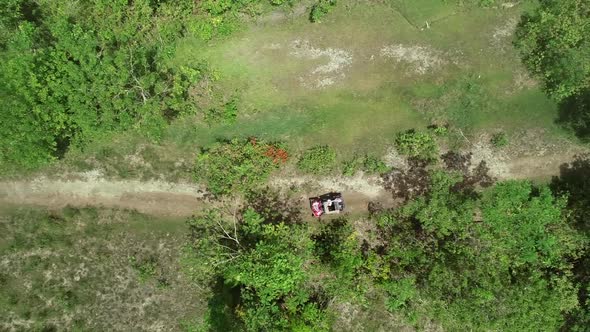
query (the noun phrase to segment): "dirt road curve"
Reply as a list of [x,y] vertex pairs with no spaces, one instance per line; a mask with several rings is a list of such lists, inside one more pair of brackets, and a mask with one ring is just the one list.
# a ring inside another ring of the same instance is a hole
[[[119,180],[105,180],[99,172],[77,173],[67,179],[50,179],[41,177],[26,181],[10,181],[0,182],[0,204],[34,205],[56,209],[68,206],[100,206],[133,209],[146,214],[177,217],[189,216],[205,206],[203,199],[204,191],[195,183],[171,183],[160,181]],[[307,187],[306,191],[299,192],[301,209],[306,215],[309,210],[307,197],[313,196],[330,191],[342,192],[347,204],[347,211],[351,213],[365,212],[369,201],[378,201],[387,206],[391,201],[391,195],[383,190],[378,177],[365,177],[360,174],[352,178],[327,178],[320,180],[308,177],[277,177],[269,181],[270,186],[280,189],[286,189],[292,187]],[[499,180],[511,178],[521,179],[530,178],[548,178],[553,175],[558,175],[560,165],[573,159],[571,155],[558,155],[539,158],[532,157],[512,159],[497,168],[504,170],[495,175]]]
[[[204,193],[195,183],[169,183],[161,181],[150,181],[124,180],[118,181],[106,180],[96,175],[79,174],[76,179],[60,180],[41,178],[37,178],[30,181],[22,181],[0,182],[0,204],[23,205],[33,205],[57,209],[67,206],[100,206],[133,209],[146,214],[177,217],[190,216],[206,205],[203,199]],[[326,191],[341,191],[345,197],[348,211],[352,213],[366,211],[368,202],[377,199],[387,202],[389,195],[377,184],[371,184],[365,179],[361,177],[351,178],[349,183],[334,179],[316,182],[317,192],[299,194],[302,211],[309,210],[306,198],[310,196],[320,194]],[[273,180],[271,184],[279,189],[294,184],[308,183],[313,180],[305,178]]]

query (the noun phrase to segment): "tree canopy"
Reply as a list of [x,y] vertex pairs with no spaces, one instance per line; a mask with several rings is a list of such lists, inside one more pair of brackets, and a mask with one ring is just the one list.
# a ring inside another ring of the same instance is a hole
[[[584,258],[587,239],[576,230],[567,210],[567,199],[562,195],[555,196],[547,186],[523,181],[500,182],[485,189],[467,175],[454,171],[428,171],[426,189],[393,209],[371,208],[371,218],[350,222],[346,217],[322,222],[318,227],[292,222],[288,214],[261,214],[248,202],[234,220],[229,213],[212,212],[191,220],[193,272],[213,280],[221,276],[224,286],[239,289],[238,305],[233,309],[238,321],[250,330],[273,329],[294,330],[296,325],[321,330],[330,326],[331,308],[324,303],[343,300],[363,304],[379,290],[386,298],[386,307],[391,312],[404,315],[419,326],[426,319],[433,319],[449,330],[496,330],[509,331],[557,330],[563,325],[567,314],[581,313],[578,295],[580,284],[575,281],[575,262]],[[264,204],[279,210],[288,204]]]
[[586,0],[542,0],[539,7],[536,11],[524,15],[516,33],[517,37],[516,44],[521,52],[524,62],[532,72],[542,78],[546,90],[551,97],[559,101],[571,96],[579,94],[590,87],[590,3]]
[[[7,0],[0,9],[0,96],[2,100],[2,130],[0,134],[0,166],[33,168],[62,155],[72,145],[83,148],[88,142],[122,131],[133,130],[153,140],[158,140],[169,122],[182,114],[193,114],[199,111],[197,104],[191,97],[190,88],[208,72],[207,65],[202,63],[180,66],[173,63],[178,41],[187,35],[206,40],[234,31],[237,22],[237,12],[253,2],[232,0],[214,1],[121,0],[61,1],[37,0]],[[210,121],[212,117],[221,116],[230,120],[234,118],[237,107],[234,102],[228,102],[220,113],[205,117]]]
[[545,91],[549,96],[560,104],[559,122],[571,129],[582,139],[588,139],[590,135],[590,9],[590,2],[586,0],[542,0],[536,11],[524,14],[516,32],[516,39],[515,44],[521,53],[523,62],[533,74],[543,82]]

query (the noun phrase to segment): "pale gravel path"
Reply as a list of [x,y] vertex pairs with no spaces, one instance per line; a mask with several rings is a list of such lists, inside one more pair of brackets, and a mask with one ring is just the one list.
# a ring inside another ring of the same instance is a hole
[[37,205],[54,208],[60,208],[68,205],[79,206],[112,206],[129,209],[135,209],[140,212],[157,215],[182,216],[190,215],[200,206],[199,199],[203,197],[203,193],[196,184],[182,183],[170,183],[162,181],[150,181],[128,180],[113,181],[99,177],[87,176],[82,173],[79,179],[70,180],[62,179],[50,179],[43,177],[36,178],[31,181],[16,181],[0,182],[0,203]]
[[[205,206],[203,199],[205,192],[195,183],[171,183],[163,181],[115,180],[107,180],[98,172],[83,173],[70,174],[65,178],[52,179],[45,177],[38,177],[31,180],[6,181],[0,182],[0,205],[34,205],[57,209],[67,206],[103,206],[137,210],[142,213],[162,216],[185,217],[193,214]],[[273,177],[269,182],[270,186],[283,190],[293,186],[300,187],[307,184],[307,192],[299,192],[302,211],[307,212],[308,206],[307,197],[330,191],[343,192],[347,205],[347,211],[353,213],[364,213],[369,202],[378,201],[388,205],[392,202],[391,195],[384,190],[378,177],[359,174],[353,178],[333,177],[320,180],[307,176],[291,177]],[[498,154],[488,155],[485,148],[474,155],[475,162],[479,159],[487,160],[490,167],[490,173],[500,180],[513,179],[546,179],[559,174],[560,166],[573,160],[575,154],[568,152],[538,156],[525,156],[518,158],[499,158]]]
[[[44,177],[39,177],[32,180],[8,181],[0,182],[0,204],[23,205],[34,205],[58,209],[69,205],[74,206],[98,206],[113,207],[136,210],[140,212],[154,215],[182,217],[191,215],[202,208],[205,203],[202,199],[206,193],[196,184],[188,183],[170,183],[162,181],[110,180],[102,178],[101,174],[95,172],[68,174],[69,179],[51,179]],[[312,183],[314,188],[314,193],[300,193],[302,211],[307,209],[306,197],[329,191],[341,191],[346,198],[348,212],[365,212],[368,202],[373,200],[388,201],[390,196],[382,187],[378,177],[366,177],[359,175],[352,178],[327,178],[319,181],[310,177],[276,178],[271,179],[270,185],[278,189],[284,189],[294,185],[299,186]]]

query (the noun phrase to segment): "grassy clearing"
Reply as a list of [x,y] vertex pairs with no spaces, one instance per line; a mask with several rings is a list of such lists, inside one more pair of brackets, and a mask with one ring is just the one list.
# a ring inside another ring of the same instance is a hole
[[527,75],[511,43],[513,30],[526,4],[507,9],[457,5],[455,1],[423,0],[392,0],[381,3],[342,2],[319,23],[309,23],[307,14],[291,16],[279,14],[247,24],[229,37],[209,42],[205,48],[201,40],[186,38],[177,44],[177,56],[170,60],[174,67],[208,63],[213,73],[206,86],[195,87],[193,92],[204,106],[222,104],[237,99],[238,115],[236,122],[205,124],[201,116],[186,116],[173,122],[160,142],[154,145],[139,137],[123,134],[109,141],[94,143],[83,151],[72,151],[64,160],[65,169],[86,170],[101,167],[106,175],[127,178],[157,178],[162,176],[169,180],[186,180],[198,148],[222,139],[255,136],[272,141],[284,141],[292,149],[300,151],[316,145],[331,145],[346,159],[357,153],[382,154],[392,144],[397,133],[412,128],[422,128],[432,123],[448,123],[475,138],[480,134],[503,131],[510,135],[543,129],[548,141],[558,137],[569,137],[554,121],[557,114],[556,105],[545,97],[534,80]]
[[127,211],[67,208],[62,211],[49,211],[25,208],[3,208],[0,212],[0,250],[2,258],[0,262],[0,330],[42,331],[71,330],[85,331],[178,330],[181,322],[198,318],[204,306],[197,290],[180,273],[177,260],[181,243],[186,233],[184,221],[158,219]]
[[[190,120],[183,121],[170,137],[173,141],[204,144],[218,137],[255,135],[267,138],[281,138],[302,146],[331,143],[348,150],[360,147],[378,151],[390,142],[395,132],[412,127],[419,127],[434,120],[443,119],[460,128],[476,132],[499,128],[509,131],[543,127],[559,133],[553,122],[556,112],[555,105],[546,98],[526,75],[511,44],[512,29],[520,14],[521,7],[509,9],[487,9],[460,6],[433,0],[399,1],[381,4],[343,3],[320,24],[308,24],[303,16],[276,25],[268,24],[252,27],[210,47],[207,52],[196,54],[195,40],[185,40],[179,46],[178,64],[204,59],[218,70],[225,89],[240,92],[241,118],[237,125],[195,129]],[[418,63],[403,59],[398,62],[380,56],[380,49],[391,44],[422,47],[432,58],[423,61],[435,61],[432,57],[439,57],[442,65],[419,75],[414,68]],[[330,49],[344,51],[352,57],[351,64],[322,75],[314,72],[321,66],[331,64]],[[309,47],[322,55],[315,57],[297,56],[293,44],[297,41],[309,41]],[[333,84],[318,89],[313,83],[326,78],[335,80]],[[419,29],[428,20],[431,29]]]

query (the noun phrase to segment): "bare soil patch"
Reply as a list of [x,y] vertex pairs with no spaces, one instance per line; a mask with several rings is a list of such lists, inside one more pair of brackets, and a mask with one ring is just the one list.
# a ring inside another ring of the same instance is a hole
[[321,88],[331,85],[345,77],[345,70],[353,63],[353,57],[351,53],[343,49],[333,48],[327,48],[323,49],[312,46],[308,40],[294,40],[290,45],[290,55],[299,58],[313,60],[327,58],[328,62],[320,65],[314,68],[305,76],[301,76],[299,79],[302,85],[306,87]]
[[380,51],[380,55],[385,58],[390,58],[394,60],[398,63],[406,63],[414,74],[423,75],[439,68],[448,62],[443,57],[442,53],[427,46],[415,45],[393,44],[394,45],[384,46]]

